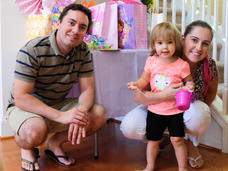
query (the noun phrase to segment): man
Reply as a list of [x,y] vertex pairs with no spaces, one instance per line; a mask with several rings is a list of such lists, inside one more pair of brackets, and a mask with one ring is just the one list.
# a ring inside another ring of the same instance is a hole
[[[17,144],[21,149],[22,167],[23,170],[39,170],[39,165],[37,161],[39,151],[36,147],[42,144],[46,139],[48,133],[55,132],[55,134],[48,140],[46,154],[60,164],[68,166],[75,164],[75,160],[67,157],[62,147],[65,142],[69,141],[73,144],[80,144],[80,140],[87,135],[95,132],[105,124],[106,118],[105,109],[100,105],[94,103],[95,91],[92,60],[90,52],[83,39],[91,24],[91,14],[90,10],[83,6],[78,4],[71,4],[65,8],[59,18],[56,31],[49,36],[34,39],[28,42],[19,52],[17,56],[14,80],[14,85],[11,94],[7,111],[9,123],[15,133],[15,140]],[[78,79],[80,90],[80,95],[78,99],[64,99],[68,93],[76,79]]]

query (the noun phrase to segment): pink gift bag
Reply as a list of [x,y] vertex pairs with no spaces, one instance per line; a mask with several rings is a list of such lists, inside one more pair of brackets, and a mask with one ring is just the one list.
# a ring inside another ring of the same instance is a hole
[[129,4],[118,4],[118,15],[119,23],[124,23],[123,26],[123,31],[121,34],[119,31],[119,37],[118,35],[119,40],[122,44],[122,48],[125,49],[146,49],[148,48],[147,43],[147,9],[145,5]]
[[103,39],[105,44],[109,46],[111,50],[115,50],[118,49],[118,32],[117,28],[118,18],[118,13],[117,9],[118,4],[116,3],[108,2],[104,2],[106,3],[102,3],[89,8],[92,12],[92,21],[93,23],[90,29],[89,34],[90,34],[97,37],[97,38],[101,38]]

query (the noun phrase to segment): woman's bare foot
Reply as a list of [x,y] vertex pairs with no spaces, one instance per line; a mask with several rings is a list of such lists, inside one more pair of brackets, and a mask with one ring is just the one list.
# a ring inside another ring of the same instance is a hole
[[199,152],[198,147],[195,147],[189,139],[188,142],[188,161],[189,165],[193,168],[199,168],[203,167],[204,163],[204,161],[201,154]]

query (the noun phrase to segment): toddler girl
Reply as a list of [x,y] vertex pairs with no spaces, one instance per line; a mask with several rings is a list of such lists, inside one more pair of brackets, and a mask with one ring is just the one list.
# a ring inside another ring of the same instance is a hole
[[[183,84],[182,89],[189,90],[194,90],[194,84],[191,76],[189,64],[180,58],[178,57],[182,55],[182,51],[181,34],[175,26],[168,22],[164,22],[155,26],[151,34],[151,43],[152,51],[146,62],[142,76],[135,82],[129,82],[127,87],[131,90],[144,89],[150,82],[150,87],[152,92],[161,92],[170,87],[175,86],[179,84]],[[184,137],[185,133],[184,131],[183,112],[176,108],[176,102],[172,97],[167,97],[167,101],[158,100],[156,103],[148,105],[147,121],[146,130],[146,136],[148,140],[147,149],[147,165],[144,171],[153,171],[155,168],[155,162],[156,158],[159,148],[159,144],[162,137],[165,129],[168,128],[169,133],[172,144],[175,150],[176,157],[178,162],[179,171],[187,171],[187,154],[186,147],[184,141]]]

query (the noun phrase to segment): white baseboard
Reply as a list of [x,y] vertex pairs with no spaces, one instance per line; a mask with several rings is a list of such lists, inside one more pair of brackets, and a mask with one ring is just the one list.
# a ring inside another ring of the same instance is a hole
[[6,119],[7,118],[2,118],[0,122],[0,137],[4,137],[13,136],[14,135],[10,128],[10,127]]
[[200,142],[202,144],[219,149],[223,152],[226,153],[228,153],[228,115],[224,114],[223,110],[223,106],[221,98],[220,99],[217,95],[211,106],[212,116],[211,124],[206,133],[201,137]]
[[220,125],[219,127],[219,125],[212,116],[211,124],[207,131],[206,132],[200,139],[200,144],[204,144],[204,145],[212,147],[217,149],[222,150],[222,129]]

